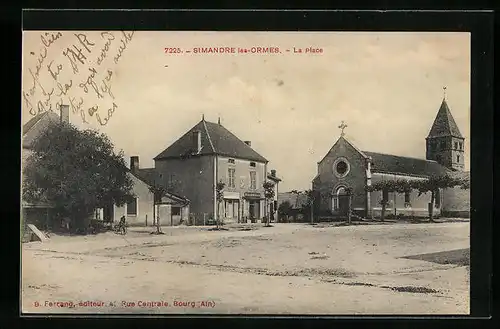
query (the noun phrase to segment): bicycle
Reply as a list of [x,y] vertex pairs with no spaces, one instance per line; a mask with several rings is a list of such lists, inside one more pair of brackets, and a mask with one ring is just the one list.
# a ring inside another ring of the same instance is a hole
[[122,216],[119,223],[118,224],[114,226],[114,229],[115,233],[125,235],[127,232],[127,226],[125,216]]

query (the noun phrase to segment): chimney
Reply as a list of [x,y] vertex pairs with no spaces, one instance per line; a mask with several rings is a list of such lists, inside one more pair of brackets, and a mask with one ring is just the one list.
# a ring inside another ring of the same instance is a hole
[[274,170],[271,170],[271,175],[272,177],[276,177],[276,170],[272,169]]
[[62,122],[66,123],[69,123],[69,105],[62,105],[61,103],[60,108],[60,118],[62,124]]
[[139,168],[139,157],[137,156],[131,156],[130,159],[130,169],[132,172],[136,172]]
[[199,153],[201,150],[201,132],[199,131],[195,131],[193,132],[192,141],[192,147],[194,152]]
[[250,147],[251,147],[251,141],[244,141],[244,143]]

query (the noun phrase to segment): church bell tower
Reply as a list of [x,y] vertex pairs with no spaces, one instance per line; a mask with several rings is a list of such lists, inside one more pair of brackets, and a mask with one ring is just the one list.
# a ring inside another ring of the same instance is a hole
[[[426,160],[433,160],[450,169],[460,171],[464,170],[464,138],[460,132],[448,106],[446,100],[446,95],[444,95],[442,102],[430,131],[426,139]],[[446,87],[442,89],[446,90]]]

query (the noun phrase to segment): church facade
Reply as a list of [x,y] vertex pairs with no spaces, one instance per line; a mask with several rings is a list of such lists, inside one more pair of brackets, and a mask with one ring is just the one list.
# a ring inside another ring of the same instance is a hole
[[[431,176],[445,174],[464,176],[470,174],[464,171],[464,139],[458,127],[444,98],[426,140],[426,158],[422,159],[365,151],[359,149],[342,134],[333,146],[318,164],[317,174],[312,183],[312,188],[315,193],[315,211],[320,217],[341,216],[347,213],[349,199],[346,194],[351,193],[351,208],[357,215],[368,218],[379,217],[381,213],[381,203],[383,199],[387,200],[386,216],[427,216],[430,199],[430,194],[423,194],[419,196],[417,191],[406,193],[384,193],[380,191],[367,192],[366,187],[378,181],[403,179],[410,180],[426,179]],[[469,202],[470,198],[469,190],[463,190],[459,188],[437,190],[435,201],[433,205],[435,215],[468,217],[470,208]],[[343,129],[347,126],[343,124],[339,128]]]

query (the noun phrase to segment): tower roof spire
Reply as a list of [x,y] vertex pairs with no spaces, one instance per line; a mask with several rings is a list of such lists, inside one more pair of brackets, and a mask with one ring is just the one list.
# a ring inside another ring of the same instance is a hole
[[[461,138],[463,137],[452,115],[445,98],[446,95],[444,94],[442,102],[428,136],[427,138],[439,137],[450,136]],[[446,86],[442,89],[446,92]]]

